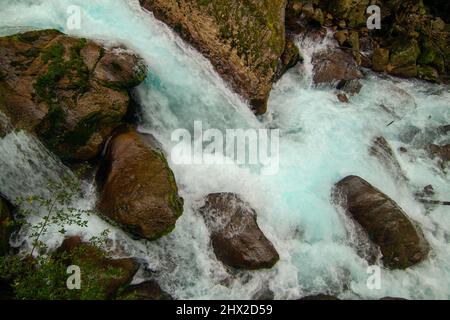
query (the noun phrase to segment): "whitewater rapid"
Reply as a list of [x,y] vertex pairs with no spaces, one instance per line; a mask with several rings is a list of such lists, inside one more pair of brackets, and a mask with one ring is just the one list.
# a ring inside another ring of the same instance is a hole
[[[0,36],[38,28],[55,28],[71,35],[90,38],[111,46],[123,44],[143,57],[149,68],[148,78],[135,90],[134,95],[142,108],[141,131],[153,134],[169,155],[173,143],[170,138],[172,131],[179,128],[192,129],[194,121],[202,121],[205,127],[220,129],[243,128],[280,128],[280,169],[278,175],[266,176],[244,166],[171,165],[185,201],[184,212],[172,234],[154,242],[136,241],[94,216],[89,218],[89,229],[68,228],[70,234],[83,233],[86,238],[98,234],[106,228],[111,228],[116,250],[135,257],[148,265],[135,280],[137,282],[150,277],[157,279],[163,289],[176,298],[195,299],[250,299],[259,291],[269,287],[277,299],[294,299],[308,294],[326,293],[345,298],[375,299],[386,296],[422,299],[450,299],[450,211],[444,207],[436,207],[429,211],[415,201],[412,193],[432,183],[438,199],[447,200],[450,193],[449,177],[437,169],[421,148],[424,140],[433,140],[433,128],[450,123],[450,94],[447,87],[378,76],[369,73],[363,83],[363,90],[347,104],[339,103],[334,90],[314,88],[311,84],[310,56],[322,45],[298,39],[298,44],[305,57],[305,67],[298,66],[287,73],[275,86],[270,96],[269,113],[257,119],[242,100],[229,89],[215,72],[209,62],[180,39],[168,28],[139,7],[138,0],[49,0],[35,1],[0,0]],[[432,248],[432,254],[426,262],[404,271],[382,271],[381,290],[371,290],[366,286],[368,262],[358,254],[356,244],[362,241],[345,215],[330,202],[331,186],[349,174],[361,176],[395,200],[421,227]],[[201,217],[194,211],[208,192],[237,192],[257,210],[259,226],[279,251],[280,260],[272,270],[229,273],[215,257],[209,242],[209,235]],[[0,192],[11,198],[44,187],[45,179],[66,168],[50,155],[40,143],[23,133],[12,133],[0,140]],[[368,152],[372,139],[383,135],[391,145],[410,182],[406,186]],[[81,30],[67,30],[67,7],[78,4],[82,10]],[[86,197],[78,201],[81,208],[93,207],[96,193],[88,191]],[[45,240],[52,248],[63,239],[56,233],[50,233]],[[405,155],[397,151],[402,145],[410,151]],[[411,138],[410,132],[416,130],[419,134]],[[395,108],[395,114],[385,111]]]

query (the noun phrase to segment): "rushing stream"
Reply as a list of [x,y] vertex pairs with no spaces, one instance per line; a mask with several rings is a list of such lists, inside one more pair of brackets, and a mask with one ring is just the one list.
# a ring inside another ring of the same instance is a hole
[[[449,178],[432,163],[423,150],[424,141],[437,142],[432,129],[450,123],[450,94],[447,87],[368,74],[364,80],[362,92],[351,99],[349,104],[340,103],[332,89],[312,87],[310,57],[322,45],[299,39],[298,44],[305,57],[305,65],[292,69],[276,84],[271,94],[268,113],[259,119],[255,117],[244,102],[227,87],[206,59],[187,45],[168,28],[139,7],[138,0],[0,0],[0,36],[38,28],[55,28],[72,35],[98,40],[108,45],[124,44],[144,58],[149,67],[148,77],[135,91],[135,97],[142,107],[141,131],[153,134],[169,155],[172,146],[171,133],[178,128],[192,129],[194,121],[202,121],[204,127],[221,129],[234,128],[280,128],[279,172],[275,175],[264,175],[250,167],[231,165],[171,165],[185,201],[184,213],[172,234],[154,242],[132,240],[119,230],[113,230],[116,246],[125,252],[146,262],[150,271],[140,273],[140,278],[155,277],[164,289],[176,298],[199,299],[250,299],[259,291],[269,287],[278,299],[291,299],[310,294],[327,293],[338,295],[342,298],[378,298],[386,296],[450,299],[450,213],[448,207],[434,207],[429,210],[415,200],[413,193],[432,183],[438,199],[449,200],[450,190]],[[391,197],[420,225],[432,248],[432,254],[427,261],[405,271],[383,271],[381,289],[372,291],[366,286],[368,262],[358,252],[356,244],[363,242],[346,216],[332,204],[330,194],[335,183],[349,174],[359,175]],[[258,211],[258,224],[280,253],[280,260],[272,270],[241,272],[230,275],[216,258],[210,246],[208,232],[201,217],[194,210],[206,194],[219,191],[237,192]],[[65,168],[46,151],[41,144],[22,133],[12,133],[0,140],[0,192],[11,198],[44,187],[48,177]],[[383,135],[391,145],[409,181],[405,183],[368,152],[372,139]],[[67,30],[67,7],[78,4],[82,9],[81,29]],[[71,233],[83,232],[87,236],[96,235],[109,226],[98,217],[91,217],[89,230],[69,229]],[[53,247],[62,240],[57,233],[50,233],[45,240]],[[90,192],[88,199],[80,199],[80,207],[91,207],[95,201],[94,193]],[[408,153],[397,152],[402,145],[408,149]]]

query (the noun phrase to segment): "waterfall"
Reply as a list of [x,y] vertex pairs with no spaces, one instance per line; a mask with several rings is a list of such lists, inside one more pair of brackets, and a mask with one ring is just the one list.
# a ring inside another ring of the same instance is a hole
[[[258,118],[252,114],[246,104],[221,80],[208,61],[149,13],[140,9],[138,0],[67,0],[23,1],[3,0],[0,16],[0,35],[12,34],[18,31],[39,28],[55,28],[74,36],[80,36],[100,41],[106,46],[123,44],[143,57],[149,68],[148,77],[133,93],[143,110],[138,130],[155,135],[168,155],[173,145],[170,134],[176,129],[183,128],[193,131],[194,121],[201,121],[205,127],[222,130],[235,128],[252,129],[268,128],[280,130],[280,168],[277,175],[265,176],[249,167],[234,165],[175,165],[169,160],[185,202],[184,212],[172,234],[153,242],[133,240],[97,217],[89,217],[89,228],[81,232],[87,237],[98,234],[105,228],[111,228],[117,247],[146,263],[151,276],[157,279],[161,287],[176,298],[195,299],[249,299],[260,290],[270,288],[278,299],[293,299],[307,294],[330,293],[345,298],[377,298],[388,297],[450,299],[450,215],[446,207],[436,207],[429,211],[414,199],[413,190],[432,184],[442,200],[450,193],[449,177],[435,168],[421,147],[421,139],[432,128],[448,124],[450,119],[450,94],[447,87],[415,81],[384,77],[367,72],[361,92],[346,104],[340,103],[331,88],[317,88],[311,85],[311,55],[325,44],[298,39],[297,44],[306,57],[304,65],[293,68],[275,85],[270,96],[268,114]],[[331,188],[337,181],[350,174],[361,176],[396,201],[421,227],[432,248],[432,255],[426,262],[404,271],[382,271],[383,287],[379,290],[369,290],[366,284],[368,263],[356,244],[366,243],[352,222],[331,203]],[[228,272],[215,257],[210,244],[208,231],[200,215],[195,212],[206,194],[223,191],[239,193],[258,213],[258,224],[280,253],[280,260],[272,270]],[[0,192],[10,198],[46,187],[41,181],[65,169],[38,141],[22,132],[11,133],[0,139]],[[383,135],[390,143],[409,180],[407,184],[399,180],[368,152],[372,139]],[[66,25],[68,5],[79,5],[82,9],[81,30],[69,30]],[[87,198],[79,200],[82,207],[94,206],[96,193],[87,191]],[[61,241],[61,237],[56,234],[45,239],[53,248]],[[396,150],[405,145],[409,151],[406,155]],[[150,274],[143,272],[140,277],[145,278]],[[410,131],[417,133],[409,140]]]

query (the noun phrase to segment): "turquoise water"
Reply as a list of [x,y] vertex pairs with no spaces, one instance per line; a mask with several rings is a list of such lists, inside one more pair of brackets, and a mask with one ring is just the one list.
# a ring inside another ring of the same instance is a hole
[[[270,98],[268,114],[259,118],[255,117],[244,102],[227,87],[205,59],[181,40],[169,29],[139,8],[138,1],[86,0],[9,1],[1,0],[0,31],[3,35],[36,28],[56,28],[69,34],[98,40],[109,46],[124,44],[141,55],[149,67],[148,79],[133,92],[144,110],[139,130],[155,135],[169,155],[174,143],[169,139],[173,130],[180,128],[192,129],[194,121],[202,121],[205,127],[221,129],[244,128],[277,128],[281,131],[278,175],[266,176],[250,167],[231,165],[172,165],[185,203],[184,213],[172,234],[155,242],[133,241],[119,230],[112,229],[116,252],[126,252],[145,261],[152,274],[142,272],[136,281],[152,276],[159,280],[162,287],[177,298],[197,299],[202,298],[248,299],[261,289],[269,287],[278,299],[294,299],[307,294],[330,293],[345,298],[379,298],[385,296],[450,299],[450,211],[444,207],[437,207],[428,212],[412,197],[415,190],[433,184],[439,198],[447,200],[450,190],[449,177],[437,170],[422,150],[423,139],[433,139],[432,128],[450,123],[450,94],[447,87],[380,77],[370,74],[362,82],[364,86],[360,94],[352,98],[349,104],[340,103],[332,90],[315,88],[310,85],[311,74],[310,55],[322,45],[298,39],[298,44],[305,56],[305,67],[295,67],[276,84]],[[432,247],[432,254],[426,262],[404,271],[382,271],[381,290],[369,290],[366,284],[368,264],[361,253],[365,240],[341,211],[332,206],[330,195],[333,184],[349,174],[359,175],[389,195],[420,225]],[[195,211],[206,194],[219,191],[237,192],[257,210],[260,227],[277,248],[281,259],[272,270],[230,273],[216,260],[210,246],[208,232],[201,218]],[[10,197],[37,188],[53,168],[66,169],[48,154],[39,143],[23,134],[9,134],[0,141],[0,191]],[[406,185],[367,152],[372,138],[384,135],[392,146],[410,182]],[[81,30],[68,30],[66,26],[67,9],[71,4],[82,7]],[[98,218],[91,217],[89,230],[69,229],[71,233],[83,232],[86,237],[97,234],[109,226]],[[94,206],[95,198],[94,192],[88,192],[89,196],[80,200],[80,207]],[[50,246],[56,246],[62,239],[54,232],[45,238]],[[15,182],[18,172],[25,172],[29,182],[20,186]],[[420,132],[414,139],[408,139],[408,133],[414,128]],[[396,151],[399,146],[406,146],[410,151],[405,155]],[[395,108],[395,113],[385,111]]]

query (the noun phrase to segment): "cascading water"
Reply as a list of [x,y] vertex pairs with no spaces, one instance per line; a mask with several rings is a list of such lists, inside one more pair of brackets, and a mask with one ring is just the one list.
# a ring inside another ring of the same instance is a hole
[[[446,207],[436,207],[428,211],[414,199],[413,192],[431,183],[442,200],[450,193],[449,179],[433,165],[422,150],[423,141],[433,139],[430,128],[446,125],[450,119],[448,87],[388,78],[367,74],[361,94],[352,98],[349,104],[340,104],[333,90],[312,88],[308,77],[312,71],[308,57],[323,45],[299,40],[298,44],[306,55],[305,67],[294,68],[276,84],[271,94],[268,114],[258,120],[248,108],[222,81],[205,59],[182,41],[168,28],[140,8],[137,0],[70,0],[22,1],[2,0],[0,16],[0,34],[5,35],[36,28],[55,28],[69,34],[99,40],[108,45],[123,44],[140,54],[149,66],[149,77],[134,92],[143,109],[140,130],[155,135],[169,155],[174,142],[170,139],[172,131],[181,127],[192,131],[194,121],[202,121],[204,127],[220,129],[245,128],[280,128],[280,168],[278,174],[267,177],[245,166],[171,165],[185,201],[184,213],[173,233],[155,242],[135,241],[113,227],[116,245],[129,255],[142,259],[151,271],[141,273],[140,277],[154,276],[164,289],[177,298],[198,299],[248,299],[263,288],[270,288],[278,299],[291,299],[313,293],[332,293],[344,298],[379,298],[385,296],[450,299],[450,215]],[[381,290],[371,290],[366,286],[368,262],[359,253],[356,243],[363,243],[353,225],[330,201],[331,188],[338,181],[349,174],[360,175],[395,200],[421,227],[432,248],[432,254],[426,262],[404,271],[383,271]],[[209,243],[209,235],[202,219],[195,211],[204,195],[219,191],[237,192],[258,211],[258,224],[280,253],[280,260],[272,270],[240,272],[230,275],[214,255]],[[43,181],[65,168],[44,150],[43,146],[23,133],[12,133],[0,140],[0,191],[10,198],[44,187]],[[372,139],[383,135],[391,144],[409,180],[408,185],[400,181],[368,152]],[[82,24],[79,30],[66,29],[67,7],[78,4],[82,9]],[[96,235],[109,226],[99,218],[90,217],[89,229],[84,230],[68,229],[71,233],[84,232],[86,236]],[[80,207],[93,206],[95,196],[91,192],[88,199],[80,199]],[[56,234],[46,240],[52,247],[62,239]],[[401,146],[406,146],[410,151],[405,155],[396,151]]]

